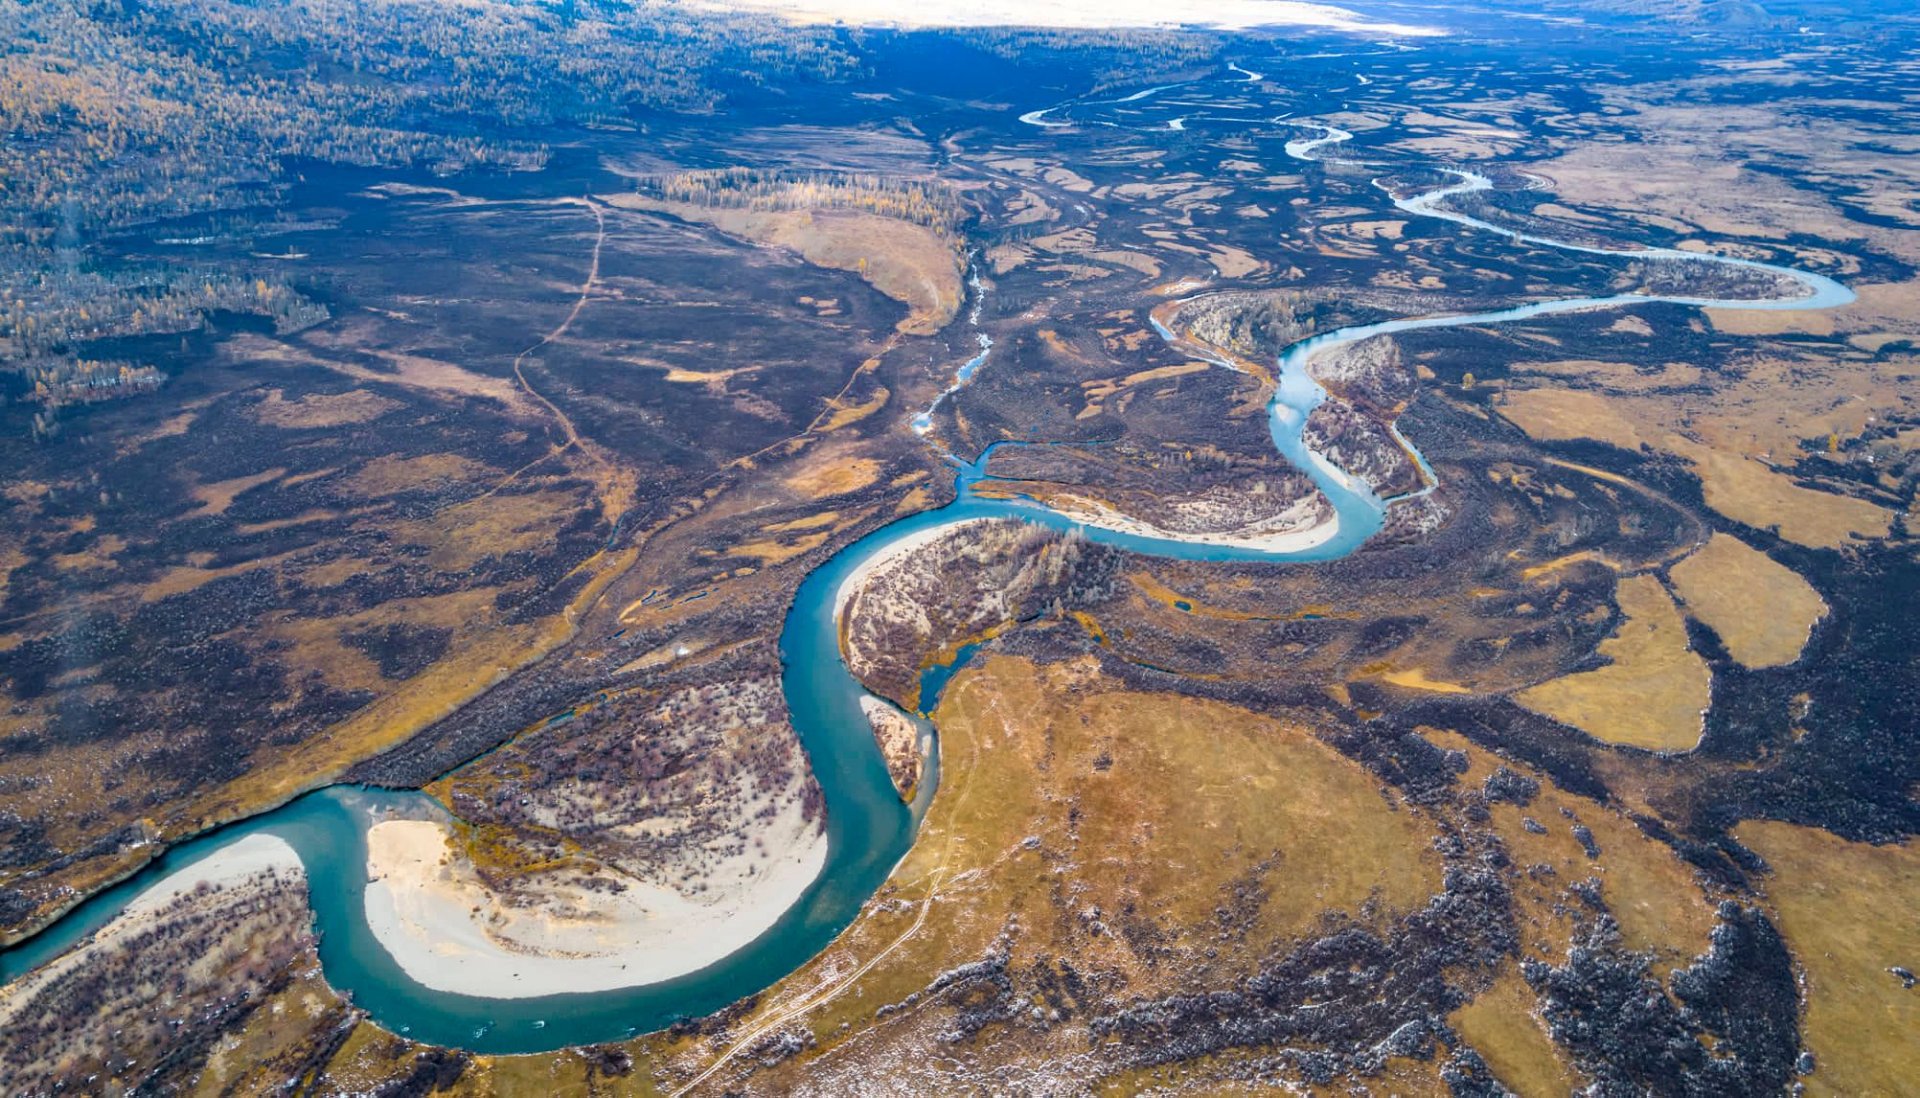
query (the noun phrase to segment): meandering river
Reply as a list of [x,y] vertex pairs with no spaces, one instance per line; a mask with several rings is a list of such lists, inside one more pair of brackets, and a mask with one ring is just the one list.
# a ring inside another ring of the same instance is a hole
[[[1825,309],[1853,300],[1852,292],[1825,276],[1755,262],[1667,249],[1606,249],[1520,232],[1459,213],[1447,201],[1492,186],[1483,176],[1445,168],[1459,182],[1424,194],[1394,198],[1401,211],[1536,245],[1633,259],[1683,259],[1765,271],[1803,287],[1806,293],[1756,301],[1632,294],[1539,301],[1483,312],[1401,319],[1331,331],[1294,344],[1280,356],[1268,421],[1275,449],[1310,477],[1331,504],[1336,520],[1329,537],[1293,549],[1272,550],[1135,534],[1079,523],[1028,499],[984,499],[974,492],[992,451],[958,467],[954,502],[893,523],[851,544],[805,578],[780,635],[786,703],[824,795],[829,848],[821,875],[773,927],[749,945],[706,969],[663,983],[588,994],[526,999],[494,999],[433,991],[409,978],[370,931],[366,916],[366,829],[383,817],[443,817],[439,805],[420,793],[334,787],[318,791],[273,811],[176,846],[129,880],[88,900],[36,937],[0,954],[0,980],[11,979],[64,951],[112,919],[128,901],[159,879],[251,834],[265,832],[287,839],[305,863],[325,977],[385,1027],[423,1041],[491,1053],[529,1052],[620,1039],[718,1009],[777,982],[816,955],[847,927],[907,851],[939,779],[935,754],[915,805],[901,804],[859,704],[864,692],[841,659],[835,595],[850,573],[905,538],[971,518],[1009,518],[1086,533],[1091,539],[1133,552],[1189,560],[1286,562],[1336,559],[1352,552],[1383,526],[1387,503],[1305,446],[1300,435],[1307,415],[1326,395],[1306,371],[1309,359],[1339,345],[1378,335],[1433,328],[1498,324],[1548,315],[1653,303],[1748,309]],[[1345,131],[1308,122],[1267,119],[1261,124],[1299,127],[1318,135],[1288,143],[1285,152],[1299,160],[1320,160],[1320,150],[1352,139]],[[1060,118],[1074,103],[1028,112],[1020,120],[1049,131],[1078,125]],[[981,354],[962,369],[943,401],[987,362],[992,344],[982,335]],[[1162,86],[1103,103],[1140,103],[1173,86]],[[1243,88],[1262,76],[1234,65],[1230,82]],[[1420,463],[1430,491],[1435,476],[1417,449],[1400,439]],[[1185,104],[1182,126],[1210,120]],[[911,425],[922,434],[932,428],[932,407]],[[936,693],[945,676],[926,680]]]

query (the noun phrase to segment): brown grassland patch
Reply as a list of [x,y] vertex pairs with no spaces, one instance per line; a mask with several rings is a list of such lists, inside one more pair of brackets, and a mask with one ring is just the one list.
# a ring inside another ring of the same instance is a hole
[[[1513,371],[1517,374],[1534,375],[1600,386],[1613,391],[1625,393],[1657,391],[1683,388],[1699,384],[1704,372],[1697,366],[1688,363],[1664,362],[1657,371],[1647,372],[1633,363],[1598,360],[1563,360],[1550,362],[1514,364]],[[1650,337],[1653,331],[1638,317],[1628,316],[1616,321],[1612,328]],[[1551,392],[1555,390],[1524,390],[1523,393]]]
[[[1490,805],[1491,823],[1521,873],[1514,884],[1523,956],[1560,965],[1570,944],[1566,887],[1591,876],[1601,882],[1603,898],[1617,921],[1625,948],[1654,955],[1656,972],[1667,973],[1705,950],[1716,922],[1715,907],[1691,867],[1668,846],[1649,837],[1623,812],[1562,791],[1540,772],[1490,753],[1456,732],[1422,728],[1423,735],[1442,748],[1464,751],[1470,763],[1461,783],[1479,786],[1496,767],[1505,766],[1541,783],[1539,793],[1528,807],[1500,801]],[[1571,831],[1574,819],[1591,831],[1599,856],[1590,857]],[[1541,877],[1523,872],[1536,864],[1554,871]],[[1544,833],[1524,827],[1527,817],[1546,825]]]
[[51,558],[56,567],[64,571],[75,572],[102,571],[116,567],[115,558],[128,546],[126,540],[116,534],[105,534],[97,538],[85,548],[75,552],[55,555]]
[[266,396],[252,409],[252,415],[261,422],[288,429],[324,428],[367,423],[403,405],[365,389],[357,389],[335,394],[311,393],[293,401],[285,401],[282,389],[267,390]]
[[890,398],[890,391],[883,387],[876,387],[871,396],[860,402],[848,402],[841,396],[830,402],[829,411],[814,423],[815,428],[822,432],[832,432],[867,418],[884,407]]
[[291,552],[256,559],[216,568],[203,567],[190,563],[171,568],[140,589],[140,598],[146,602],[154,602],[172,595],[190,591],[214,580],[240,574],[264,567],[275,567],[295,555]]
[[276,467],[257,473],[215,482],[196,485],[190,494],[202,504],[195,516],[222,515],[241,494],[284,476],[287,469]]
[[[382,695],[322,736],[257,762],[246,778],[216,789],[192,807],[201,827],[269,807],[330,780],[349,765],[396,746],[508,677],[512,672],[543,657],[574,637],[581,617],[633,563],[637,550],[597,553],[575,569],[593,577],[561,612],[537,621],[507,625],[492,616],[496,590],[483,588],[445,596],[397,601],[349,618],[327,620],[336,635],[346,627],[395,623],[450,628],[456,633],[448,655],[402,683],[385,683]],[[333,674],[363,674],[356,664],[333,667]],[[312,651],[323,654],[334,652],[334,645],[320,641]]]
[[[1128,690],[1102,678],[1091,660],[1043,667],[1015,657],[993,656],[972,664],[953,680],[933,718],[941,734],[942,781],[916,843],[859,920],[822,956],[761,996],[762,1018],[872,964],[795,1023],[813,1031],[822,1054],[869,1027],[876,1004],[898,1003],[952,967],[1008,947],[1013,968],[1026,968],[1068,956],[1079,971],[1123,974],[1129,994],[1152,995],[1190,986],[1197,975],[1214,985],[1252,972],[1262,957],[1321,926],[1324,912],[1343,912],[1376,924],[1423,904],[1441,885],[1434,827],[1419,809],[1384,794],[1366,771],[1294,723],[1215,702]],[[1223,937],[1216,922],[1221,905],[1234,906],[1245,929]],[[1153,927],[1146,939],[1118,930],[1126,920]],[[1107,921],[1105,932],[1089,930],[1089,917]]]
[[1885,537],[1890,530],[1893,512],[1865,501],[1804,487],[1761,462],[1738,455],[1712,450],[1696,455],[1706,503],[1721,514],[1759,529],[1773,528],[1786,540],[1813,547],[1839,548],[1859,537]]
[[1536,998],[1516,967],[1508,965],[1491,987],[1448,1017],[1449,1022],[1472,1045],[1500,1081],[1517,1095],[1569,1094],[1576,1090],[1579,1078],[1550,1037],[1535,1007]]
[[[1086,889],[1073,906],[1141,912],[1181,939],[1201,928],[1208,939],[1216,906],[1229,901],[1235,880],[1259,875],[1268,892],[1247,947],[1251,954],[1308,932],[1328,910],[1356,913],[1371,898],[1386,912],[1411,911],[1439,888],[1438,861],[1429,848],[1432,828],[1409,807],[1389,804],[1366,771],[1296,725],[1218,703],[1119,689],[1101,679],[1090,664],[1043,666],[998,656],[957,678],[934,716],[942,737],[942,788],[899,878],[977,876],[943,886],[942,931],[929,939],[952,947],[971,938],[983,949],[1009,911],[1036,932],[1020,949],[1046,951],[1045,931],[1063,912],[1048,911],[1057,855],[1075,866],[1070,877]],[[1138,963],[1117,940],[1103,939],[1087,948],[1102,962],[1131,971]],[[1161,978],[1138,971],[1141,992]]]
[[[1668,431],[1663,422],[1672,414],[1663,396],[1632,399],[1593,391],[1537,388],[1502,393],[1497,408],[1531,437],[1546,441],[1592,439],[1634,452],[1648,445],[1687,459],[1701,478],[1704,502],[1721,515],[1760,529],[1776,528],[1782,538],[1812,547],[1840,547],[1859,537],[1886,537],[1893,513],[1870,502],[1803,486],[1771,466],[1728,447],[1704,444]],[[1752,439],[1779,435],[1779,424],[1748,421],[1737,427],[1724,427],[1723,437]],[[1805,431],[1828,425],[1816,417],[1805,420]]]
[[1702,714],[1710,702],[1710,673],[1701,658],[1689,648],[1683,619],[1657,578],[1643,575],[1621,579],[1615,596],[1625,618],[1615,633],[1600,644],[1599,653],[1612,662],[1595,670],[1566,675],[1516,693],[1514,700],[1531,709],[1575,727],[1605,742],[1659,751],[1686,751],[1696,746],[1702,731]]
[[1779,666],[1797,661],[1814,625],[1828,610],[1820,595],[1796,572],[1732,536],[1716,533],[1706,546],[1672,568],[1669,575],[1689,614],[1714,630],[1735,660],[1750,668]]
[[624,208],[660,211],[686,221],[710,225],[724,233],[760,244],[791,249],[813,265],[856,273],[878,291],[908,306],[910,313],[898,326],[903,333],[922,335],[935,333],[953,318],[964,296],[962,259],[936,231],[911,222],[858,211],[771,211],[709,206],[658,200],[633,193],[606,197],[607,203]]
[[1805,974],[1804,1041],[1816,1058],[1816,1070],[1805,1079],[1810,1093],[1837,1095],[1893,1095],[1910,1093],[1920,1070],[1920,990],[1907,989],[1890,967],[1915,968],[1916,943],[1920,943],[1920,844],[1878,845],[1850,842],[1823,830],[1774,821],[1748,821],[1736,828],[1735,837],[1770,863],[1764,890],[1791,950]]
[[1497,398],[1496,405],[1501,414],[1518,426],[1531,437],[1544,441],[1563,441],[1577,439],[1592,439],[1626,450],[1638,450],[1646,440],[1638,429],[1602,394],[1589,391],[1545,388],[1506,391]]
[[808,552],[824,543],[829,535],[826,530],[793,538],[789,541],[770,539],[742,543],[727,549],[727,555],[748,557],[753,559],[762,566],[780,563]]
[[451,484],[477,480],[492,472],[490,467],[455,453],[436,453],[407,458],[384,455],[369,461],[341,484],[347,493],[364,498],[376,498],[408,491],[441,487]]
[[769,534],[782,534],[815,530],[835,524],[841,515],[838,511],[828,510],[790,520],[773,523],[762,527],[762,531]]
[[[303,334],[300,345],[246,332],[237,333],[222,344],[222,353],[229,359],[244,362],[251,360],[322,367],[362,382],[401,385],[451,398],[489,398],[516,409],[525,408],[524,396],[511,380],[473,372],[450,362],[379,348],[380,332],[372,323],[343,320]],[[345,355],[372,354],[382,359],[391,372],[376,370],[344,358],[333,358],[319,352],[336,350]]]
[[[877,481],[882,468],[879,461],[860,457],[848,458],[816,455],[816,460],[810,461],[801,469],[785,479],[786,485],[806,498],[817,499],[850,493],[869,486]],[[817,460],[824,456],[828,460]]]
[[1378,676],[1381,680],[1390,684],[1408,689],[1449,694],[1464,694],[1471,693],[1468,687],[1456,683],[1430,678],[1424,669],[1417,668],[1382,671]]
[[585,505],[577,493],[556,489],[543,489],[531,492],[495,494],[448,507],[427,518],[395,523],[394,535],[403,542],[430,547],[428,561],[437,568],[465,571],[483,559],[534,548],[552,536],[552,532],[565,524],[565,515]]

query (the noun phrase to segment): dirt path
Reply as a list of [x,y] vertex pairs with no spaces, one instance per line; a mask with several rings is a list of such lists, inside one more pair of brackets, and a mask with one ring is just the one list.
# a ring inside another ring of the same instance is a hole
[[607,236],[606,217],[601,205],[591,199],[563,199],[557,204],[583,206],[595,217],[596,229],[587,275],[568,314],[555,326],[514,358],[511,371],[521,389],[555,418],[566,440],[559,448],[510,473],[480,498],[492,495],[516,481],[530,469],[569,450],[577,450],[588,458],[598,472],[598,494],[605,519],[616,524],[635,502],[634,476],[598,444],[583,436],[570,416],[530,381],[523,367],[539,350],[565,336],[587,306],[598,288],[602,254]]

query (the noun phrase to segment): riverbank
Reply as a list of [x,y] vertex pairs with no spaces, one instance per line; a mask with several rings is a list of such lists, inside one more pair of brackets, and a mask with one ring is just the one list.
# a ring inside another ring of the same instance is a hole
[[877,570],[923,546],[947,537],[974,524],[991,520],[980,518],[935,525],[904,535],[872,553],[850,570],[835,591],[833,614],[835,621],[842,621],[848,604]]
[[140,892],[109,922],[78,946],[0,989],[0,1031],[11,1025],[17,1013],[36,1001],[37,993],[104,954],[132,945],[183,914],[175,902],[204,886],[232,893],[250,892],[257,887],[304,878],[303,864],[292,846],[274,835],[256,834],[247,836],[169,875]]
[[[1271,518],[1254,522],[1231,533],[1185,533],[1172,531],[1076,497],[1068,497],[1049,501],[1054,510],[1080,524],[1131,536],[1275,554],[1299,554],[1326,544],[1338,535],[1340,526],[1337,516],[1328,511],[1310,525],[1300,527],[1295,512],[1301,509],[1297,505]],[[1316,503],[1320,497],[1315,493],[1302,502]]]
[[663,982],[703,969],[746,946],[773,926],[819,876],[827,855],[826,835],[791,801],[757,834],[755,847],[720,857],[720,864],[701,873],[708,890],[696,898],[669,888],[621,876],[621,892],[583,887],[572,880],[528,882],[535,902],[510,901],[492,892],[449,844],[449,833],[439,822],[388,819],[369,828],[365,912],[370,933],[413,981],[433,990],[496,999],[521,999],[616,990]]

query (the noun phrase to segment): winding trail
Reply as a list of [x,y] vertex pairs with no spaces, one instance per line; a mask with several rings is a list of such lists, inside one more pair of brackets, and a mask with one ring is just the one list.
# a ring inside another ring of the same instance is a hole
[[528,379],[523,367],[532,356],[567,333],[590,302],[599,283],[601,259],[607,235],[605,215],[599,203],[589,199],[571,198],[559,201],[561,205],[584,206],[594,217],[596,230],[587,274],[571,307],[559,323],[512,359],[511,370],[520,388],[551,415],[560,427],[565,440],[562,445],[513,471],[475,500],[489,498],[517,481],[529,470],[572,449],[584,454],[600,471],[603,515],[617,529],[619,521],[631,504],[633,493],[632,485],[621,483],[632,479],[592,441],[583,437],[570,417]]
[[[563,335],[570,329],[586,306],[598,284],[602,253],[606,238],[605,216],[599,205],[587,200],[575,200],[584,203],[596,220],[596,234],[591,253],[589,270],[580,292],[569,311],[561,322],[514,358],[512,370],[520,386],[551,413],[562,427],[566,442],[562,449],[571,447],[583,449],[581,436],[570,417],[529,382],[522,368],[528,358]],[[601,455],[594,455],[597,460],[605,460]]]
[[938,894],[938,887],[944,875],[944,866],[930,878],[928,890],[911,925],[890,943],[853,971],[804,998],[798,1003],[774,1013],[730,1045],[717,1060],[698,1075],[672,1092],[673,1098],[680,1098],[706,1081],[764,1036],[836,998],[922,930]]

